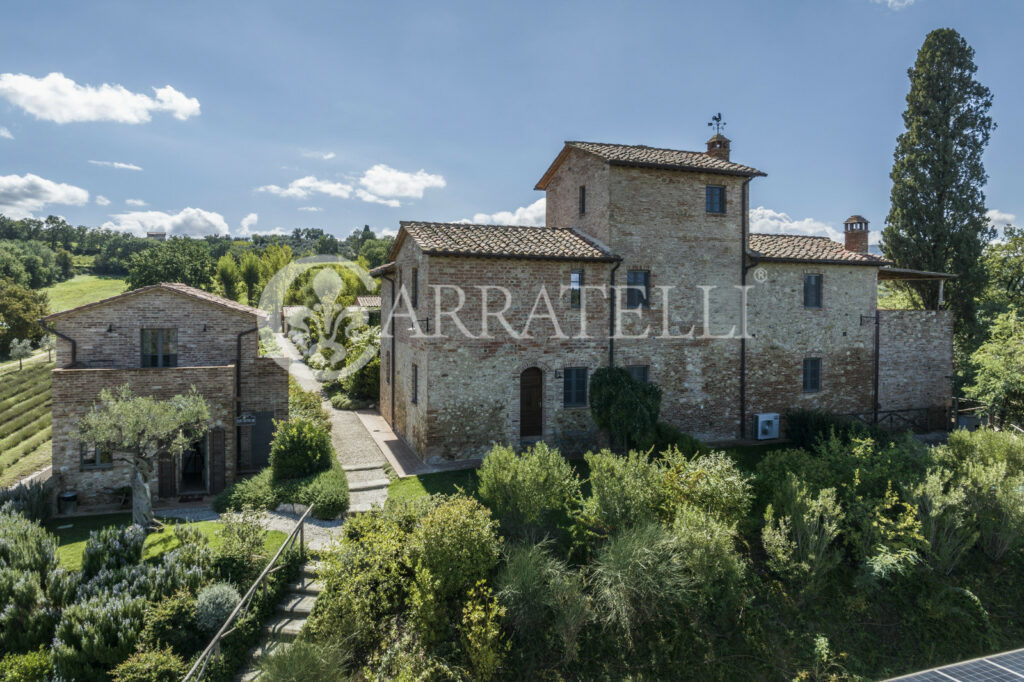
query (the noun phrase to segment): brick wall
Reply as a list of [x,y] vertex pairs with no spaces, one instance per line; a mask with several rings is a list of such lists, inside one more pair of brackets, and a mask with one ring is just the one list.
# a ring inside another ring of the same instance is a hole
[[[764,263],[748,272],[748,284],[752,285],[748,308],[750,338],[747,343],[747,403],[748,435],[755,412],[784,412],[790,409],[817,409],[840,413],[866,412],[871,410],[873,386],[874,329],[873,320],[861,321],[861,316],[873,316],[876,298],[876,268],[864,266]],[[821,309],[806,309],[803,304],[803,279],[806,274],[821,274],[823,292]],[[803,360],[808,357],[821,357],[821,391],[803,393]],[[768,276],[762,284],[757,281],[758,268]]]
[[952,395],[951,377],[953,373],[952,311],[892,310],[880,310],[880,385],[879,390],[881,409],[888,410],[925,408],[944,408],[950,404]]
[[[226,479],[229,483],[235,479],[234,409],[235,369],[233,365],[215,367],[184,367],[164,369],[115,370],[111,369],[57,369],[53,371],[52,391],[53,417],[53,442],[52,457],[53,471],[61,490],[77,490],[81,504],[105,503],[111,500],[102,490],[130,484],[130,466],[116,461],[111,469],[82,469],[80,465],[80,447],[75,431],[77,421],[91,409],[102,389],[115,389],[126,382],[137,395],[147,395],[162,399],[185,393],[194,385],[209,404],[213,425],[225,428]],[[158,481],[155,475],[151,486],[155,498],[158,491]]]

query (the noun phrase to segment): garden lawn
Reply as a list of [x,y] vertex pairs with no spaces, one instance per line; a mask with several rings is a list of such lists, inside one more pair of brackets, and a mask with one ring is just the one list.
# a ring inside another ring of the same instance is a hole
[[124,279],[112,276],[78,275],[68,280],[40,290],[49,296],[51,312],[59,312],[121,294],[126,291],[126,283]]
[[[47,524],[48,529],[58,538],[58,553],[61,566],[68,569],[77,570],[81,568],[83,550],[91,532],[112,526],[124,526],[130,524],[131,516],[128,512],[111,514],[78,517],[70,519],[55,519]],[[167,519],[165,528],[147,535],[144,547],[144,559],[153,560],[178,547],[179,543],[172,530],[173,520]],[[212,548],[218,547],[221,541],[218,530],[223,525],[215,521],[203,521],[187,524],[195,527],[207,538]],[[276,552],[288,535],[281,531],[271,530],[266,533],[264,544],[266,551],[270,554]]]

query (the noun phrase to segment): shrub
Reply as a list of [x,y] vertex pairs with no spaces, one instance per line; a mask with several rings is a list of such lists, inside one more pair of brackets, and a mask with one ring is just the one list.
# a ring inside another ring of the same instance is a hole
[[362,398],[375,401],[379,399],[380,377],[380,357],[379,352],[375,352],[366,364],[356,370],[357,363],[362,362],[362,356],[367,349],[378,349],[380,345],[381,327],[377,326],[373,326],[365,328],[351,337],[346,352],[346,373],[341,382],[345,392],[356,398]]
[[444,499],[426,514],[410,535],[407,548],[407,562],[412,569],[421,566],[429,571],[438,582],[437,588],[441,599],[448,599],[464,592],[488,574],[497,563],[499,554],[499,540],[490,512],[474,499],[455,494]]
[[994,561],[1000,560],[1007,552],[1019,544],[1024,533],[1024,474],[1008,475],[1006,461],[999,461],[991,464],[980,462],[968,464],[967,474],[972,490],[971,498],[979,525],[981,546],[987,556]]
[[9,503],[0,508],[0,567],[6,567],[18,571],[32,572],[39,576],[41,583],[45,584],[47,576],[57,568],[57,539],[40,526],[19,513],[13,511],[13,506]]
[[349,504],[349,496],[347,478],[344,472],[340,467],[335,466],[315,476],[300,486],[295,496],[295,502],[313,507],[312,516],[319,519],[332,520],[343,516],[347,511]]
[[239,594],[233,585],[226,583],[216,583],[202,589],[199,593],[196,600],[196,623],[200,631],[206,634],[213,635],[222,627],[240,600]]
[[299,640],[287,647],[278,647],[268,656],[261,658],[258,663],[260,673],[259,679],[264,682],[310,682],[320,680],[330,680],[343,679],[354,667],[353,655],[345,640],[324,642],[315,642]]
[[115,682],[178,682],[189,671],[185,662],[169,648],[164,649],[147,649],[134,654],[111,671],[111,679]]
[[345,393],[339,393],[331,396],[331,403],[334,408],[340,410],[358,410],[367,408],[371,403],[369,399],[355,398]]
[[822,490],[812,498],[803,482],[792,473],[778,492],[775,505],[768,505],[764,515],[765,525],[762,534],[762,542],[767,553],[769,566],[779,574],[788,577],[806,577],[813,581],[821,578],[839,563],[842,554],[835,543],[843,516],[833,488]]
[[275,482],[269,468],[250,478],[241,480],[224,490],[213,502],[213,508],[218,511],[236,510],[248,507],[261,510],[272,511],[283,503],[295,503],[314,506],[313,516],[319,519],[332,520],[344,514],[348,507],[348,496],[347,479],[337,460],[332,460],[331,468],[308,477]]
[[254,476],[242,479],[228,487],[216,496],[212,504],[214,510],[222,513],[228,510],[238,510],[248,507],[267,511],[274,510],[280,503],[281,488],[275,485],[273,478],[273,473],[270,468],[266,468]]
[[892,440],[892,436],[882,428],[865,424],[852,418],[816,410],[791,410],[785,414],[785,435],[799,448],[812,448],[822,441],[834,436],[844,443],[857,439],[870,438],[879,443],[885,443]]
[[34,481],[27,483],[22,483],[8,488],[0,489],[0,508],[10,501],[14,510],[22,514],[29,519],[40,524],[45,523],[50,517],[53,511],[50,496],[50,486],[48,481]]
[[45,682],[49,679],[52,672],[52,666],[49,655],[45,649],[41,648],[37,650],[21,654],[8,653],[0,661],[0,680],[7,682]]
[[477,495],[492,511],[506,533],[537,532],[552,532],[565,521],[570,510],[578,503],[580,484],[572,466],[555,450],[541,442],[518,455],[508,446],[494,446],[485,458],[479,470]]
[[943,575],[951,574],[964,555],[975,545],[979,536],[973,519],[968,518],[969,511],[966,504],[967,490],[963,483],[953,479],[953,472],[940,468],[930,469],[925,479],[909,492],[909,498],[916,507],[922,526],[922,534],[927,544],[926,555],[933,569]]
[[270,466],[275,480],[301,478],[329,468],[334,455],[329,433],[312,421],[301,419],[295,419],[287,422],[277,422],[277,428],[271,445],[270,456]]
[[289,419],[301,419],[313,422],[325,430],[330,432],[331,426],[329,416],[322,406],[322,399],[320,395],[312,392],[305,391],[294,379],[289,377]]
[[973,432],[962,429],[951,432],[945,445],[935,448],[936,457],[946,466],[963,471],[970,462],[981,462],[989,464],[999,462],[1006,462],[1007,471],[1013,474],[1024,472],[1024,438],[1009,431],[996,431],[981,427]]
[[655,429],[661,405],[661,390],[655,383],[635,381],[625,369],[618,367],[601,367],[593,372],[590,382],[589,398],[591,414],[598,427],[607,430],[615,442],[626,448],[638,446]]
[[470,590],[466,604],[463,608],[459,630],[462,650],[474,680],[491,680],[499,670],[509,649],[509,643],[503,635],[500,622],[505,613],[505,609],[499,605],[489,587],[481,580]]
[[713,452],[690,459],[682,452],[674,448],[663,453],[667,469],[665,476],[665,506],[672,515],[684,504],[696,507],[708,514],[731,524],[737,523],[746,517],[750,510],[752,502],[750,477],[739,469],[734,460],[723,452]]
[[507,548],[503,565],[495,579],[499,602],[506,608],[505,620],[514,643],[511,655],[519,660],[521,668],[534,669],[547,667],[561,662],[570,663],[578,659],[580,633],[592,615],[584,594],[582,577],[564,562],[551,554],[543,544],[517,545]]
[[736,550],[737,535],[734,527],[724,522],[717,516],[696,507],[685,505],[678,512],[672,527],[686,570],[693,579],[696,600],[703,608],[714,607],[720,609],[736,608],[742,599],[740,585],[745,574],[745,562]]
[[131,525],[124,527],[109,527],[91,532],[84,549],[82,560],[82,576],[87,580],[95,576],[103,569],[114,570],[141,563],[146,532],[140,526]]
[[0,651],[24,652],[48,642],[52,636],[54,625],[54,615],[48,607],[38,574],[10,568],[0,568]]
[[642,440],[639,445],[639,449],[656,453],[661,453],[672,448],[676,449],[686,457],[692,457],[699,454],[704,454],[710,451],[707,445],[698,439],[665,422],[657,422],[651,430]]
[[184,658],[189,658],[204,645],[204,639],[195,627],[196,611],[196,598],[188,591],[180,591],[172,595],[147,606],[144,616],[144,625],[141,635],[141,644],[148,649],[170,647],[175,653]]
[[145,599],[123,595],[106,594],[82,601],[65,608],[57,626],[51,650],[55,673],[59,678],[96,682],[106,682],[109,671],[126,659],[133,651],[142,628],[146,603]]
[[262,567],[262,560],[265,532],[261,523],[261,514],[250,508],[245,508],[239,512],[228,512],[222,515],[220,520],[222,525],[218,533],[222,541],[216,552],[216,563],[221,576],[240,586],[246,586],[257,576]]
[[585,458],[590,470],[589,476],[591,495],[586,501],[586,509],[604,534],[635,525],[649,523],[655,520],[664,499],[664,475],[660,464],[651,463],[645,453],[630,452],[627,456],[619,456],[606,449],[598,453],[586,453]]

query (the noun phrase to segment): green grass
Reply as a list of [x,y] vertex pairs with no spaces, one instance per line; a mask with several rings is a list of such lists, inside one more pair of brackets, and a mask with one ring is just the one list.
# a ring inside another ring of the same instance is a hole
[[[61,566],[75,571],[81,568],[82,556],[85,546],[91,532],[113,526],[124,526],[130,524],[131,516],[127,513],[118,513],[63,519],[56,519],[48,523],[48,529],[58,537],[58,555]],[[152,560],[178,547],[179,543],[171,527],[173,520],[166,520],[167,527],[147,536],[144,547],[144,559]],[[221,541],[218,532],[222,524],[215,521],[204,521],[187,524],[196,528],[208,539],[211,547],[217,548]],[[288,536],[283,531],[267,531],[264,543],[265,550],[270,554],[275,553]]]
[[40,290],[49,296],[51,312],[59,312],[114,296],[124,292],[127,286],[124,279],[111,276],[77,275],[71,279]]
[[475,469],[447,472],[403,478],[396,480],[390,484],[388,492],[388,500],[403,501],[426,495],[437,494],[449,494],[456,493],[460,489],[469,494],[473,494],[477,487],[477,473]]

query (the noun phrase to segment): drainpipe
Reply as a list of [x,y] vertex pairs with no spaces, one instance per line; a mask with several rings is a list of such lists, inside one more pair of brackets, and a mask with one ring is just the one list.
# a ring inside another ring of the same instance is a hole
[[395,281],[391,278],[382,273],[381,278],[389,283],[390,294],[390,300],[389,317],[388,322],[391,329],[391,344],[389,368],[390,415],[391,421],[391,425],[394,429],[395,391],[394,378],[395,380],[395,367],[396,361],[395,354],[396,346],[395,333],[393,321],[393,312],[395,305]]
[[615,324],[616,302],[616,296],[615,275],[617,270],[621,264],[621,260],[618,260],[610,271],[610,310],[609,333],[608,356],[608,367],[614,367],[614,344]]
[[71,349],[71,360],[67,368],[73,367],[76,363],[76,349],[77,345],[74,339],[45,324],[41,318],[36,322],[46,331],[70,343]]
[[875,316],[874,342],[873,377],[873,423],[877,425],[879,420],[879,379],[880,357],[880,313],[876,304]]
[[[743,181],[741,214],[742,228],[741,269],[741,286],[746,286],[748,269],[757,264],[756,260],[747,264],[747,249],[749,226],[748,206],[749,200],[748,196],[749,184],[752,178],[748,178]],[[739,435],[740,439],[745,439],[747,431],[746,422],[746,328],[740,340],[739,395],[739,406],[740,424]]]

